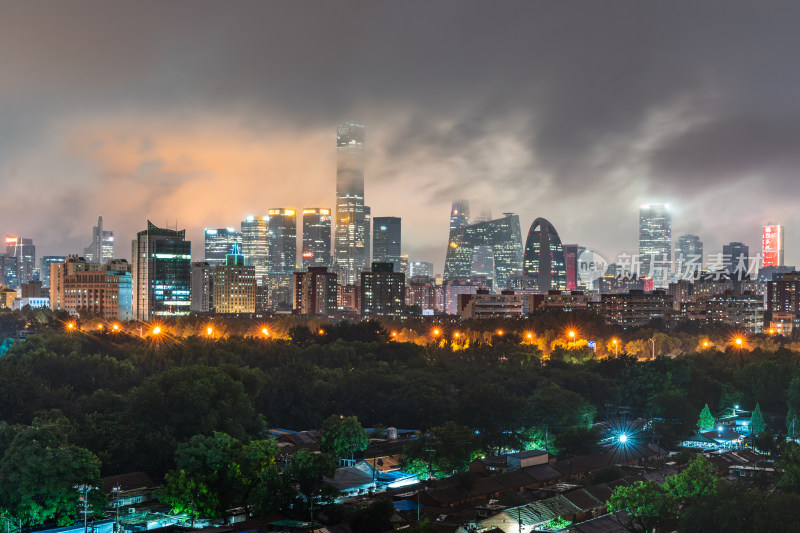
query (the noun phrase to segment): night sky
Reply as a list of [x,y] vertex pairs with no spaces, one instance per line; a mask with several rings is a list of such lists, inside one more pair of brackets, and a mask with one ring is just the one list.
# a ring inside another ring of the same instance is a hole
[[799,2],[682,2],[338,1],[0,2],[0,232],[35,238],[38,255],[83,252],[99,213],[117,236],[117,256],[129,257],[131,239],[147,222],[187,228],[196,259],[202,258],[202,227],[237,226],[246,214],[260,215],[275,207],[334,207],[336,125],[342,120],[357,120],[367,127],[366,201],[375,216],[402,216],[404,250],[412,260],[432,260],[442,272],[451,200],[462,197],[471,200],[473,212],[518,212],[524,236],[535,217],[549,218],[565,241],[590,246],[610,256],[636,250],[639,203],[664,202],[673,205],[673,237],[692,231],[703,238],[707,253],[718,252],[724,242],[741,240],[758,249],[761,225],[772,220],[786,225],[787,263],[800,263],[800,9]]

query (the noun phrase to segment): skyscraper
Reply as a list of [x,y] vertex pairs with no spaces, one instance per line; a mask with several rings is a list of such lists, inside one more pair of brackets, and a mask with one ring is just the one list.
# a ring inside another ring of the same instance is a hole
[[338,126],[337,146],[336,220],[335,225],[334,258],[339,277],[339,284],[353,284],[357,281],[359,274],[369,262],[370,254],[370,210],[364,204],[364,145],[365,137],[364,126],[353,122],[348,122]]
[[507,280],[511,277],[522,273],[522,264],[523,256],[520,225],[518,216],[512,213],[505,213],[503,218],[466,226],[451,231],[447,251],[444,272],[444,280],[465,280],[475,273],[472,270],[475,246],[487,246],[492,249],[494,260],[494,266],[492,277],[495,287],[500,289],[505,288]]
[[696,272],[699,274],[703,269],[703,243],[697,235],[683,235],[678,238],[677,246],[675,252],[675,258],[677,273],[680,277],[685,277],[684,274],[690,274],[693,278]]
[[566,264],[563,248],[559,235],[551,223],[543,218],[536,218],[531,226],[526,241],[523,268],[523,274],[532,278],[534,285],[539,291],[546,292],[553,289],[560,290],[565,290],[567,281]]
[[777,267],[784,266],[784,237],[783,226],[779,225],[765,225],[762,229],[762,263],[763,267]]
[[16,258],[16,275],[18,284],[22,285],[33,281],[33,277],[35,266],[35,246],[32,239],[13,236],[6,236],[6,255],[11,256]]
[[573,290],[577,289],[579,285],[578,264],[578,260],[580,255],[579,250],[579,245],[575,244],[566,244],[562,246],[564,254],[565,264],[566,290]]
[[225,264],[226,256],[232,251],[234,244],[242,245],[242,233],[236,231],[234,228],[229,227],[227,228],[205,228],[205,242],[204,242],[205,256],[204,260],[212,267]]
[[749,269],[750,259],[748,246],[741,242],[732,242],[723,246],[722,259],[722,269],[732,276],[737,277],[737,273],[740,272],[742,277],[746,274]]
[[450,232],[457,230],[470,225],[470,217],[469,200],[455,200],[452,204],[450,218]]
[[245,257],[246,264],[254,267],[255,276],[257,285],[263,285],[268,271],[268,260],[269,256],[268,239],[269,216],[264,216],[260,217],[248,216],[241,223],[242,247],[242,252]]
[[307,269],[313,266],[320,266],[331,267],[331,239],[332,221],[329,209],[319,208],[305,208],[303,212],[302,254],[303,268]]
[[191,302],[191,242],[185,240],[185,230],[174,230],[157,227],[148,221],[146,230],[139,232],[136,239],[132,241],[133,274],[132,279],[132,288],[133,320],[148,321],[159,316],[169,316],[184,315],[189,313]]
[[87,262],[104,264],[114,257],[114,235],[113,231],[108,231],[104,230],[103,221],[103,217],[99,215],[97,226],[93,226],[93,235],[91,244],[84,249],[84,257]]
[[373,247],[372,251],[373,257],[373,262],[393,263],[395,272],[401,272],[401,218],[397,217],[375,217],[373,227]]
[[295,209],[269,209],[269,272],[275,274],[292,274],[296,269],[296,236],[297,226]]
[[645,204],[640,207],[639,224],[639,259],[641,267],[640,275],[653,277],[655,287],[665,287],[669,281],[669,273],[671,268],[672,232],[671,215],[667,204]]

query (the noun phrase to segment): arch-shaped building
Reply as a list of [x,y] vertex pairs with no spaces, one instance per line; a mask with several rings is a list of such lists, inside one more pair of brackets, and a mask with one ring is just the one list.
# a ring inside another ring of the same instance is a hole
[[543,218],[536,218],[532,224],[527,237],[525,248],[523,264],[523,275],[533,278],[535,287],[544,292],[555,289],[560,290],[566,290],[566,269],[564,252],[560,238],[553,225],[547,220]]

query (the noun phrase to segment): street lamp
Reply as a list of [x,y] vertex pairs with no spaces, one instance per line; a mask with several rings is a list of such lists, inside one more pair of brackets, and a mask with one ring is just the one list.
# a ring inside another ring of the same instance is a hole
[[113,324],[112,329],[114,330],[112,331],[118,332],[120,328],[119,324]]
[[575,331],[571,330],[568,333],[568,335],[571,341],[572,348],[574,348]]
[[615,356],[618,356],[618,346],[619,344],[617,339],[615,338],[611,340],[615,348]]
[[162,331],[161,327],[159,326],[155,326],[152,330],[152,334],[155,335],[159,335]]
[[208,326],[206,332],[209,337],[212,337],[214,333],[214,331],[212,327],[210,326]]
[[655,339],[653,338],[649,338],[651,339],[647,339],[651,342],[652,348],[652,359],[654,362],[655,358]]
[[265,327],[261,329],[261,333],[265,336],[269,336],[269,332],[267,328]]

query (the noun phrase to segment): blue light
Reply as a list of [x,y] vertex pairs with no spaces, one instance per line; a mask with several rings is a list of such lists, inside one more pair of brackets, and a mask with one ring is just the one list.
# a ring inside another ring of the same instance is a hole
[[628,436],[625,434],[621,434],[619,437],[619,441],[621,444],[625,444],[628,440]]

